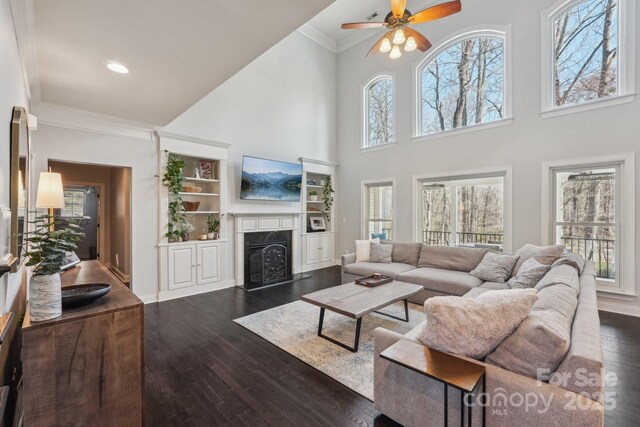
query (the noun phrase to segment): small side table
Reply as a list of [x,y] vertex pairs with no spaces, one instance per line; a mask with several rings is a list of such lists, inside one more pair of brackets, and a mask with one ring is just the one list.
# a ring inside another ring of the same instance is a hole
[[[420,344],[406,340],[400,340],[382,352],[379,357],[441,382],[444,386],[444,427],[448,426],[448,387],[453,387],[461,391],[461,425],[465,426],[465,405],[468,413],[467,418],[468,427],[472,427],[472,406],[466,404],[466,396],[473,392],[482,379],[484,390],[485,384],[485,368],[480,364],[429,348]],[[482,422],[484,427],[485,415],[483,409]]]

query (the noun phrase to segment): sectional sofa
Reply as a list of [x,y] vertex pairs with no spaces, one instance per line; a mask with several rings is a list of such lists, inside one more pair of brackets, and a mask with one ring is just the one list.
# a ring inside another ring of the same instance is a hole
[[[560,258],[536,286],[538,298],[529,315],[511,335],[481,362],[486,368],[486,390],[490,395],[484,412],[486,426],[601,426],[604,422],[604,405],[612,403],[604,393],[603,363],[596,293],[595,270],[592,261],[565,262]],[[470,299],[493,289],[510,289],[507,283],[484,282],[468,274],[480,263],[487,249],[435,247],[414,243],[391,242],[394,246],[391,263],[356,263],[354,254],[342,256],[343,283],[376,272],[392,276],[397,280],[419,284],[426,288],[411,301],[419,304],[431,296],[454,295]],[[416,337],[423,323],[404,335],[380,328],[376,329],[374,339],[374,401],[376,409],[407,427],[416,426],[442,425],[444,396],[442,384],[434,380],[380,358],[379,354],[399,340],[419,342]],[[455,390],[449,389],[449,423],[460,424],[460,397]],[[517,252],[525,257],[535,253],[535,247],[528,245]],[[473,424],[481,425],[482,410],[473,410]]]

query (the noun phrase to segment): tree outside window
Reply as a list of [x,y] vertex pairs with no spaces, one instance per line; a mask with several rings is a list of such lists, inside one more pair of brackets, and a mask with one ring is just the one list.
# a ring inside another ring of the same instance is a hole
[[393,85],[393,80],[389,77],[381,77],[376,79],[365,88],[366,124],[366,135],[364,148],[373,147],[392,143],[394,136],[394,127],[393,106],[394,102]]
[[85,198],[86,194],[84,190],[76,189],[64,189],[64,195],[65,207],[61,209],[60,217],[67,218],[80,217],[85,215]]
[[572,5],[553,19],[554,65],[554,82],[553,89],[554,105],[558,107],[586,102],[618,95],[618,0],[587,0]]
[[375,184],[366,185],[366,206],[367,210],[366,214],[367,228],[368,234],[367,238],[374,238],[378,237],[382,240],[391,240],[393,236],[393,185],[390,183],[379,183]]
[[504,39],[499,37],[472,37],[455,43],[443,50],[419,69],[420,89],[420,100],[419,133],[424,135],[502,119],[504,115],[505,94]]

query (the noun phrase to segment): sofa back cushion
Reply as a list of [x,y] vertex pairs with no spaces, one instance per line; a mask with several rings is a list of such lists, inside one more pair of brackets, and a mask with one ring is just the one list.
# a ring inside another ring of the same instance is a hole
[[538,290],[538,298],[527,317],[510,336],[503,341],[493,352],[486,357],[486,362],[529,377],[543,381],[548,381],[569,350],[571,339],[571,329],[579,298],[573,288],[562,284],[557,284]]
[[526,244],[519,249],[514,253],[519,257],[513,270],[512,276],[516,276],[521,266],[529,259],[535,257],[550,257],[559,258],[563,253],[565,249],[565,245],[543,246],[538,246],[531,244]]
[[417,267],[422,245],[422,243],[406,242],[383,241],[384,244],[389,243],[393,245],[392,258],[393,262],[408,264]]
[[418,267],[429,267],[449,270],[460,271],[468,273],[477,267],[489,249],[477,248],[447,247],[433,246],[422,244],[419,261],[418,262]]

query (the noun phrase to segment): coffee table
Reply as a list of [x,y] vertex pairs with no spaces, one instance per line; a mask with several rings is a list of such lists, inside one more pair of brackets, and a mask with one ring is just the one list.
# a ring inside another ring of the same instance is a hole
[[[325,289],[302,296],[301,300],[320,307],[320,313],[318,331],[319,336],[333,343],[353,352],[357,352],[359,343],[362,317],[373,312],[407,322],[409,321],[408,298],[424,290],[423,286],[397,281],[392,282],[374,287],[359,285],[353,282]],[[327,309],[345,316],[356,319],[356,327],[354,345],[351,347],[332,338],[322,334],[324,315]],[[405,319],[385,313],[376,311],[398,301],[404,301]]]

